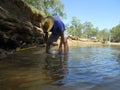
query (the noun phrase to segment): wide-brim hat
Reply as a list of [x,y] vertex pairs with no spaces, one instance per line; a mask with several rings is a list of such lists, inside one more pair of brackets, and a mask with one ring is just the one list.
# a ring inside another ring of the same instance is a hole
[[45,18],[42,20],[42,25],[44,29],[43,28],[44,32],[49,32],[52,28],[54,24],[54,22],[53,17],[49,16]]

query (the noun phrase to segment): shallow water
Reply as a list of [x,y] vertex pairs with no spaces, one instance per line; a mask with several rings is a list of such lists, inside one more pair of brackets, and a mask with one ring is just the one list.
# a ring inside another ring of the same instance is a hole
[[32,49],[15,53],[15,54],[9,56],[3,60],[0,60],[0,90],[119,90],[120,88],[120,46],[100,46],[98,47],[83,47],[71,48],[68,55],[64,55],[52,54],[53,55],[46,54],[39,48]]

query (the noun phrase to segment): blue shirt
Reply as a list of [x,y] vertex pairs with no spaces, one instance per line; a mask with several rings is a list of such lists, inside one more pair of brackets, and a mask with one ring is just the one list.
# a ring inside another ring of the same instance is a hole
[[54,23],[54,24],[51,30],[52,33],[58,35],[65,31],[65,26],[63,22],[58,18],[57,17],[53,17]]

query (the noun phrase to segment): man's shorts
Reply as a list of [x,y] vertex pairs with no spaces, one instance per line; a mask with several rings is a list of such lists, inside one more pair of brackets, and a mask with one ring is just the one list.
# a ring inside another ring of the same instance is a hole
[[[52,33],[49,38],[48,41],[50,43],[56,42],[58,39],[60,35],[57,35]],[[68,37],[68,35],[67,31],[64,31],[64,37]]]
[[64,37],[68,37],[69,36],[67,30],[65,30],[64,33]]
[[56,42],[58,39],[60,35],[57,35],[52,33],[49,38],[48,41],[50,43]]

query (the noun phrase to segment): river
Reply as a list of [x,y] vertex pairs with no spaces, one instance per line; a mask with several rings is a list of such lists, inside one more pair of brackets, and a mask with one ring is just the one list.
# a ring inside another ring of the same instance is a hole
[[16,52],[15,53],[10,55],[2,60],[0,60],[0,90],[120,90],[120,46],[95,46],[91,47],[82,47],[70,48],[69,53],[68,55],[48,54],[47,54],[40,48],[36,48],[22,51]]

